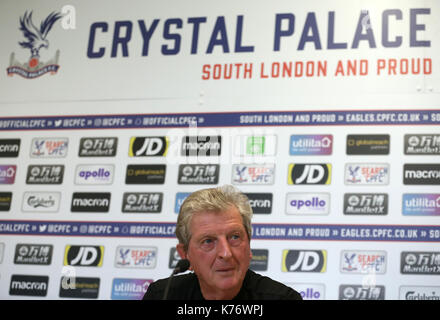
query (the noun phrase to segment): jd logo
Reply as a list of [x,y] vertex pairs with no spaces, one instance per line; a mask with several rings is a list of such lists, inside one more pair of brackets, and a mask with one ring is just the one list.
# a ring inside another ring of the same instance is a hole
[[283,257],[282,270],[285,272],[321,272],[321,273],[326,271],[326,255],[327,255],[325,250],[283,250]]
[[331,164],[289,164],[289,170],[288,183],[293,185],[304,184],[330,184],[331,178]]
[[91,266],[98,267],[102,266],[103,255],[104,247],[102,246],[66,246],[66,249],[64,265],[77,266]]
[[169,142],[166,137],[132,137],[130,141],[130,145],[129,156],[133,157],[146,156],[166,156],[168,148]]

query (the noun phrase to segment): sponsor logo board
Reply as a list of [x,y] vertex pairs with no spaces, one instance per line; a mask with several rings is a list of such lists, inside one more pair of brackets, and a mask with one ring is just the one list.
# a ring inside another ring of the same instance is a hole
[[48,286],[49,278],[48,276],[26,275],[11,275],[11,281],[9,291],[9,295],[28,296],[35,296],[42,297],[47,295]]
[[84,137],[86,138],[81,138],[80,143],[79,152],[78,157],[114,157],[117,151],[118,137]]
[[113,300],[142,300],[149,286],[153,281],[152,279],[133,279],[113,278],[111,298]]
[[133,137],[130,139],[129,152],[129,157],[149,157],[162,156],[166,156],[169,146],[169,139],[166,137]]
[[330,193],[288,193],[286,196],[286,213],[294,215],[325,215],[329,214],[330,206]]
[[289,250],[285,249],[287,250],[283,250],[282,265],[282,272],[309,272],[322,273],[326,272],[327,258],[327,250]]
[[61,192],[25,192],[23,195],[22,212],[49,212],[51,213],[58,212],[60,205],[61,196]]
[[290,149],[289,154],[297,156],[302,155],[332,155],[333,135],[326,134],[328,135],[290,135]]
[[405,134],[404,139],[404,155],[440,155],[440,134]]
[[99,278],[85,277],[73,277],[65,276],[61,278],[61,281],[59,295],[62,298],[72,298],[93,299],[97,299],[99,294],[100,280]]
[[268,249],[251,249],[252,255],[252,257],[249,268],[254,271],[267,271],[268,267],[268,257],[269,253]]
[[325,285],[323,284],[305,283],[295,283],[291,284],[286,284],[296,290],[300,294],[304,301],[305,300],[324,300],[325,298]]
[[440,252],[401,252],[401,266],[400,270],[402,274],[413,274],[436,275],[440,275]]
[[377,135],[376,133],[371,135],[347,135],[347,139],[346,150],[347,155],[385,155],[389,154],[390,150],[390,135],[386,134]]
[[16,165],[0,165],[0,184],[13,184],[15,180],[16,175],[17,167]]
[[110,204],[111,193],[107,192],[103,193],[95,193],[75,192],[72,197],[71,212],[109,212]]
[[357,274],[384,274],[386,271],[387,255],[385,251],[363,251],[343,250],[341,253],[340,268],[340,272],[344,273]]
[[12,192],[0,192],[0,211],[9,211],[11,207],[12,197]]
[[9,157],[18,157],[20,149],[20,139],[0,139],[0,158]]
[[399,299],[402,300],[436,300],[436,301],[440,300],[440,286],[401,286],[399,289]]
[[275,164],[250,164],[252,165],[244,164],[234,164],[232,168],[232,183],[238,185],[270,185],[274,184],[275,176]]
[[122,212],[127,213],[160,213],[162,209],[163,193],[142,193],[126,192],[123,196]]
[[186,164],[188,165],[182,164],[184,165],[179,165],[178,184],[218,184],[220,167],[219,165],[215,164],[204,165],[200,164],[194,165],[196,164]]
[[90,267],[101,267],[103,262],[104,252],[104,246],[87,246],[71,245],[67,245],[65,249],[64,261],[64,265],[67,266]]
[[349,163],[345,165],[345,185],[389,185],[389,177],[390,173],[389,164],[379,163]]
[[273,202],[273,194],[271,193],[245,193],[249,200],[249,203],[252,209],[254,214],[269,214],[272,212]]
[[166,170],[166,165],[128,165],[127,167],[125,184],[164,184],[165,180]]
[[76,167],[75,178],[75,184],[82,185],[109,185],[113,183],[114,174],[114,170],[115,166],[113,165],[79,165]]
[[385,286],[381,285],[369,286],[357,285],[351,284],[347,285],[343,284],[345,285],[340,285],[339,290],[339,300],[385,300]]
[[192,193],[189,192],[178,192],[177,194],[176,192],[175,207],[174,212],[177,213],[181,212],[180,211],[180,208],[183,203],[187,197]]
[[185,136],[182,138],[181,153],[182,156],[221,156],[221,136]]
[[68,138],[33,138],[31,145],[30,158],[63,158],[67,156],[68,146]]
[[116,253],[115,266],[119,268],[131,268],[150,269],[155,268],[157,261],[157,247],[145,247],[123,246],[117,246]]
[[404,175],[403,183],[406,185],[440,185],[440,164],[404,164],[404,168],[403,177]]
[[324,184],[327,185],[331,183],[331,164],[289,164],[288,171],[288,185],[320,185]]
[[388,194],[376,193],[348,193],[344,195],[344,214],[349,215],[388,215]]
[[63,180],[64,170],[64,165],[29,165],[28,168],[26,182],[28,184],[62,184]]
[[235,138],[235,150],[234,154],[237,156],[274,156],[276,153],[276,144],[277,140],[275,135],[240,135]]
[[52,257],[53,251],[53,245],[43,244],[17,244],[15,250],[14,263],[17,264],[43,265],[50,265]]
[[403,194],[402,201],[402,215],[427,216],[440,216],[440,194]]

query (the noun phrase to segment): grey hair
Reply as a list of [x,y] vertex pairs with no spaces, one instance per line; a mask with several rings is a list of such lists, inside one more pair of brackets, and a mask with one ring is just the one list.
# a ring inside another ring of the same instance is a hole
[[235,206],[238,210],[243,221],[243,225],[248,235],[249,242],[251,238],[252,232],[251,220],[253,213],[252,209],[249,203],[249,198],[236,188],[230,185],[225,185],[220,187],[204,189],[197,191],[188,196],[182,204],[180,209],[176,227],[176,235],[180,243],[184,245],[184,249],[187,250],[191,237],[190,226],[193,215],[202,212],[219,212],[228,210],[231,206]]

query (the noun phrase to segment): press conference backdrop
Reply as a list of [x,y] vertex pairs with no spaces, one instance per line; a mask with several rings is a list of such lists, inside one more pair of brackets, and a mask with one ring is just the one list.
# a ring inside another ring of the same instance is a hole
[[440,129],[439,1],[249,1],[99,1],[6,1],[1,1],[0,58],[0,299],[140,299],[151,282],[169,275],[177,260],[175,224],[180,204],[191,191],[230,183],[248,195],[254,210],[251,268],[297,289],[305,299],[440,299]]

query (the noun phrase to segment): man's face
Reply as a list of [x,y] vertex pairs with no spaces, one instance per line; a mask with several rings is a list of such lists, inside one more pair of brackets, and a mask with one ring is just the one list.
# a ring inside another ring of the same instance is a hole
[[198,277],[201,289],[203,294],[206,299],[212,299],[213,297],[230,299],[234,297],[240,289],[252,257],[249,240],[248,236],[243,225],[242,219],[236,206],[231,206],[228,210],[221,212],[208,212],[198,213],[193,216],[191,221],[190,230],[192,235],[186,253],[183,249],[183,244],[179,244],[177,248],[181,256],[189,260],[192,268]]

